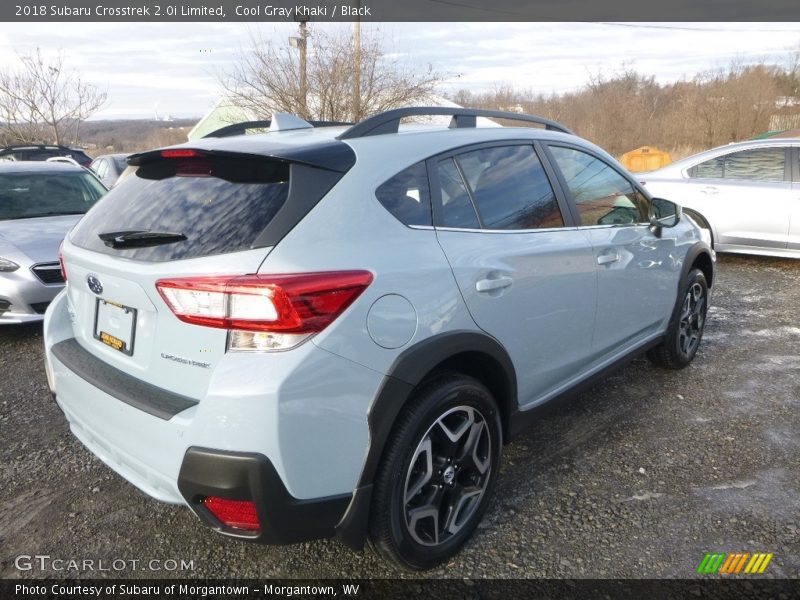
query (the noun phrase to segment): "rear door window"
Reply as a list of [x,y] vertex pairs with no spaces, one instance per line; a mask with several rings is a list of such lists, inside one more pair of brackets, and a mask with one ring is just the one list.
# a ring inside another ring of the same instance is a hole
[[[71,242],[83,248],[116,256],[147,261],[166,261],[222,254],[250,249],[287,200],[289,187],[290,163],[286,161],[232,157],[206,157],[186,159],[165,159],[143,164],[116,186],[81,220],[70,236]],[[132,231],[164,232],[182,234],[187,239],[172,243],[134,248],[111,248],[98,237],[107,233]]]
[[714,158],[694,166],[687,172],[691,178],[709,178],[743,180],[760,181],[784,181],[785,165],[785,156],[786,152],[784,148],[756,148],[732,153]]
[[414,226],[432,226],[431,204],[427,170],[424,162],[420,162],[402,171],[394,176],[377,188],[376,195],[380,203],[394,216],[405,225]]
[[437,167],[442,207],[439,225],[445,227],[471,229],[480,229],[480,224],[473,203],[461,174],[452,157],[437,162]]
[[517,230],[564,227],[564,221],[553,190],[542,165],[533,147],[529,145],[513,145],[480,149],[458,155],[456,161],[467,183],[484,228],[503,230]]

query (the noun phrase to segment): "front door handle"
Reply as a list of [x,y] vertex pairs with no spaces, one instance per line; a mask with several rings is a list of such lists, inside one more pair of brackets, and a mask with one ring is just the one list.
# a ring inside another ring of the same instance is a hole
[[713,195],[715,195],[719,193],[719,189],[713,186],[706,186],[705,188],[701,189],[701,193]]
[[605,265],[613,263],[619,261],[620,257],[618,253],[614,252],[612,253],[602,254],[597,257],[597,263],[600,265]]
[[479,292],[486,292],[508,287],[512,285],[513,281],[512,277],[503,276],[493,279],[483,279],[476,282],[476,290]]

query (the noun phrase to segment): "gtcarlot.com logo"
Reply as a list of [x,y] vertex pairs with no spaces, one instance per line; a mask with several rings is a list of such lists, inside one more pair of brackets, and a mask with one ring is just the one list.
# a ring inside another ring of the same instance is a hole
[[773,557],[773,553],[755,553],[742,552],[738,553],[706,553],[696,570],[697,574],[763,574]]
[[194,571],[194,561],[181,559],[120,559],[59,558],[48,555],[20,555],[15,558],[14,564],[17,570],[21,571],[42,570],[40,571],[75,572],[100,571],[110,572],[131,571]]

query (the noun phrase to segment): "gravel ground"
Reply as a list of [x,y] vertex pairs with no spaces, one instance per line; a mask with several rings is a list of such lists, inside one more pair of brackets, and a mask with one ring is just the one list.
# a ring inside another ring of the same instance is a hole
[[[661,371],[640,358],[557,413],[540,422],[506,449],[495,498],[473,541],[448,565],[419,577],[689,577],[707,551],[775,552],[767,576],[800,578],[800,302],[800,261],[722,256],[704,342],[694,363],[682,372]],[[355,553],[331,540],[284,547],[257,546],[218,536],[203,527],[188,510],[152,501],[109,470],[70,435],[63,416],[48,394],[42,363],[41,326],[25,326],[0,329],[0,483],[0,577],[173,576],[175,572],[141,570],[149,560],[193,560],[193,568],[178,575],[197,577],[397,577],[400,573],[369,551]],[[128,561],[120,571],[58,571],[48,568],[20,572],[13,566],[17,555],[43,555],[63,559]]]

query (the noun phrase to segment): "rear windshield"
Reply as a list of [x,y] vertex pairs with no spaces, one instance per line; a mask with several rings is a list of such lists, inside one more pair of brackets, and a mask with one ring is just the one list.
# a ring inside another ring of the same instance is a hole
[[88,211],[107,190],[90,174],[76,170],[76,172],[51,173],[43,172],[17,173],[0,173],[0,220],[9,220],[61,215],[82,214]]
[[[289,163],[284,161],[252,159],[237,157],[202,157],[187,159],[166,159],[144,164],[118,183],[79,223],[70,236],[71,242],[83,248],[120,257],[159,262],[215,255],[251,249],[259,235],[275,216],[287,199],[289,184]],[[178,234],[186,239],[142,247],[110,247],[98,236],[117,232],[144,232]]]

